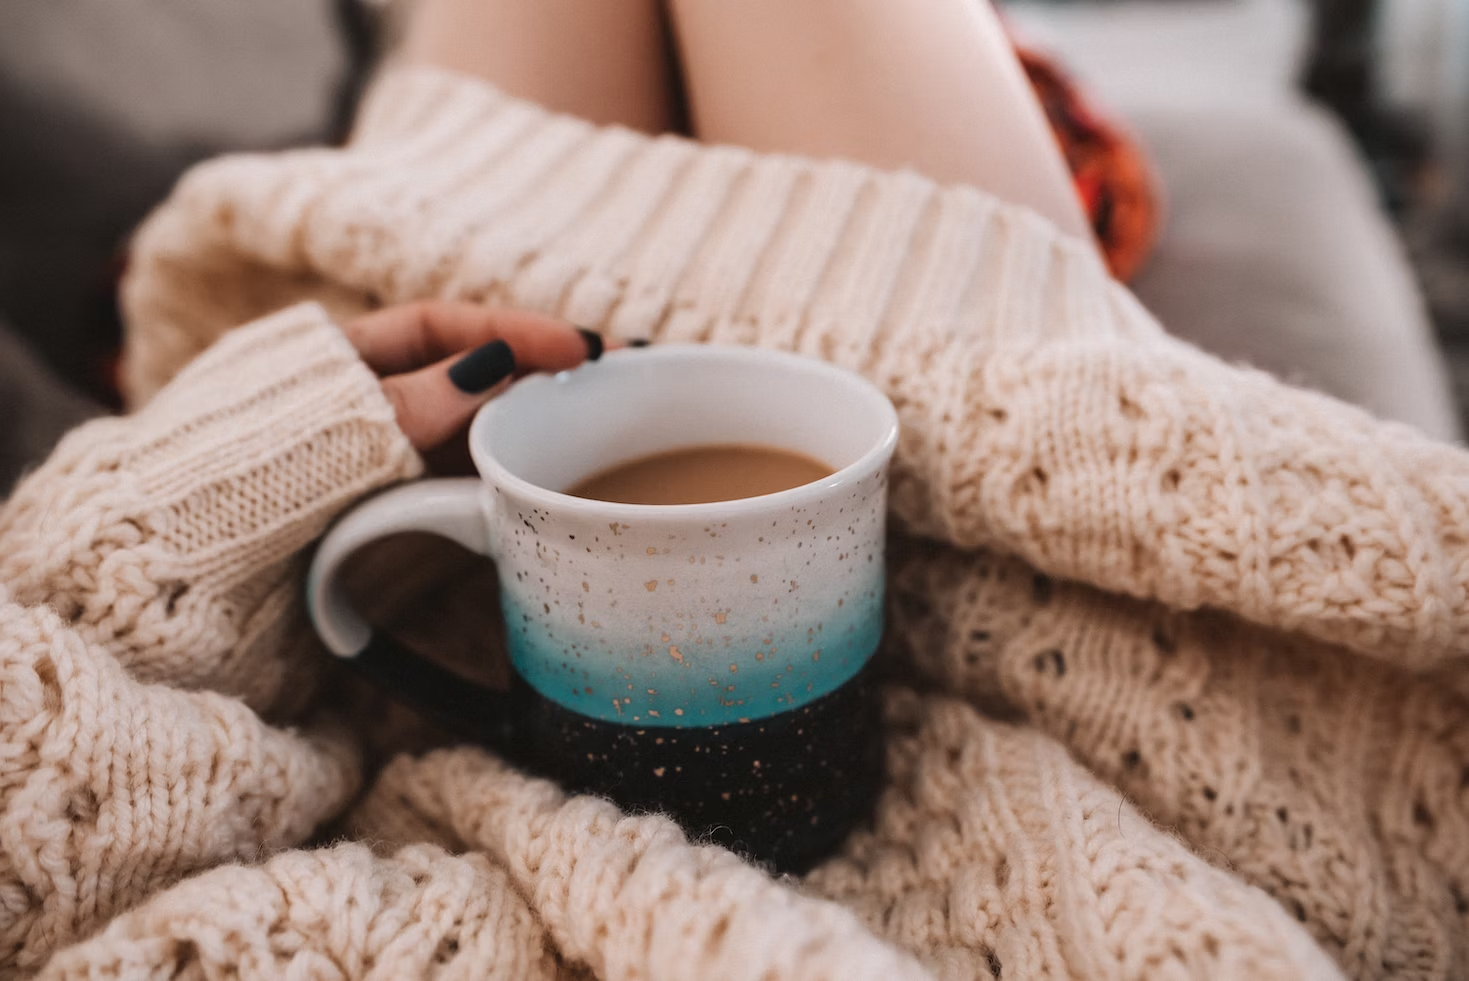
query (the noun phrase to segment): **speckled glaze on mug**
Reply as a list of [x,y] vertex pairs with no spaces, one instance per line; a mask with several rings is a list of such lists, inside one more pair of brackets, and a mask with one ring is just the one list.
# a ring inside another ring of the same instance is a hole
[[512,661],[517,671],[538,693],[577,713],[598,719],[655,727],[726,724],[773,716],[824,696],[855,676],[876,648],[881,632],[883,515],[872,503],[884,497],[884,473],[880,470],[827,486],[811,485],[780,508],[714,508],[699,515],[583,512],[544,506],[510,486],[492,488],[490,527],[501,531],[490,547],[502,565],[502,597]]
[[[856,376],[816,360],[761,350],[694,345],[618,352],[569,373],[526,379],[479,412],[469,442],[481,480],[422,482],[377,497],[345,518],[323,542],[310,576],[309,602],[314,621],[327,645],[446,720],[495,744],[574,788],[605,793],[629,806],[663,807],[699,834],[721,825],[737,846],[786,868],[802,864],[863,810],[829,783],[838,774],[863,795],[876,785],[874,731],[861,675],[881,636],[887,467],[897,440],[896,416],[887,398]],[[495,559],[512,663],[519,679],[517,699],[470,691],[379,643],[345,602],[334,576],[342,560],[366,541],[400,530],[433,530]],[[588,475],[633,458],[676,448],[733,443],[771,446],[803,453],[836,468],[828,478],[772,495],[695,505],[626,505],[576,498],[560,493]],[[809,839],[791,841],[793,814]]]

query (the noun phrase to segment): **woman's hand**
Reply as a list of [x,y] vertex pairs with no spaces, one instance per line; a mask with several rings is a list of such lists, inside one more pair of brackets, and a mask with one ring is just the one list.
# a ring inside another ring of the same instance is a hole
[[565,370],[602,355],[604,344],[600,335],[543,315],[491,308],[464,302],[424,301],[386,308],[363,316],[345,326],[344,333],[367,364],[381,377],[383,390],[396,411],[398,424],[415,448],[423,452],[439,446],[463,429],[478,408],[515,378],[532,372]]

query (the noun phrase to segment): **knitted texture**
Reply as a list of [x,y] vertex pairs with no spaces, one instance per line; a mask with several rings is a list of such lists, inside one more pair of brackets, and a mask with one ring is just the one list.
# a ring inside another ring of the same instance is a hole
[[409,846],[389,861],[376,860],[363,844],[345,844],[329,850],[287,852],[257,867],[228,866],[197,877],[140,909],[117,919],[96,941],[67,950],[47,965],[46,978],[120,978],[227,977],[253,979],[358,977],[383,981],[430,976],[448,981],[550,981],[563,975],[542,939],[542,928],[501,870],[479,855],[456,858],[428,845]]
[[1065,743],[1074,756],[1192,844],[1197,853],[1268,891],[1329,950],[1352,978],[1457,978],[1468,964],[1469,824],[1463,803],[1469,781],[1469,717],[1461,696],[1447,692],[1439,679],[1417,677],[1313,641],[1274,634],[1219,613],[1186,614],[1049,579],[1017,560],[909,545],[892,557],[891,633],[918,674],[995,714],[1019,719]]
[[[561,793],[469,748],[395,761],[343,826],[368,844],[220,869],[146,899],[183,872],[251,855],[221,830],[207,852],[171,860],[178,833],[135,847],[146,821],[97,818],[110,849],[141,848],[143,856],[80,858],[33,838],[4,844],[14,872],[0,914],[26,923],[2,964],[29,968],[130,905],[106,930],[58,955],[49,969],[68,976],[149,977],[240,971],[366,976],[381,962],[415,973],[638,977],[1456,978],[1469,972],[1469,747],[1460,652],[1469,618],[1469,457],[1332,401],[1220,363],[1168,337],[1085,249],[1027,212],[913,176],[650,138],[552,115],[475,82],[420,69],[390,73],[378,84],[349,149],[230,159],[197,168],[141,233],[128,289],[129,381],[140,415],[82,431],[18,495],[0,522],[29,558],[0,565],[18,616],[55,625],[33,658],[67,643],[118,680],[116,703],[166,697],[196,708],[217,696],[176,690],[217,687],[277,712],[299,620],[291,555],[356,494],[416,468],[369,377],[311,306],[231,334],[233,326],[306,296],[339,313],[412,297],[442,296],[527,306],[622,335],[783,347],[815,354],[865,373],[893,397],[904,428],[892,486],[899,535],[891,559],[887,785],[872,825],[803,882],[774,881],[720,850],[688,843],[667,821]],[[41,763],[34,708],[74,701],[41,693],[16,711],[4,666],[6,782],[61,781],[82,754],[58,735]],[[355,771],[345,763],[339,787],[269,781],[254,794],[297,819],[259,844],[276,848],[340,807]],[[212,821],[182,802],[150,746],[129,786],[205,830]],[[169,603],[196,539],[233,558]],[[279,521],[249,520],[265,479],[303,491]],[[222,700],[293,760],[336,759],[261,725],[239,702]],[[118,888],[112,903],[72,905],[78,869]],[[248,351],[292,340],[301,346],[257,374],[235,364]],[[334,384],[345,436],[304,407]],[[233,427],[273,432],[258,444],[203,430],[236,405]],[[116,785],[101,781],[76,811],[111,815]],[[31,799],[4,790],[4,821],[33,826]],[[41,826],[69,836],[65,796],[52,793]],[[179,745],[231,748],[181,723],[164,723]],[[114,725],[91,716],[100,753],[118,753]],[[333,365],[308,385],[291,381],[318,356]],[[43,666],[27,692],[61,677]]]
[[315,724],[298,733],[269,727],[232,692],[259,706],[282,702],[283,687],[303,676],[299,643],[285,643],[298,586],[292,556],[321,531],[333,510],[372,487],[415,474],[419,465],[374,377],[318,309],[307,305],[233,334],[188,368],[148,409],[129,419],[95,421],[75,431],[0,514],[0,812],[0,966],[36,967],[54,950],[192,871],[299,843],[352,796],[360,781],[357,749],[340,728]]

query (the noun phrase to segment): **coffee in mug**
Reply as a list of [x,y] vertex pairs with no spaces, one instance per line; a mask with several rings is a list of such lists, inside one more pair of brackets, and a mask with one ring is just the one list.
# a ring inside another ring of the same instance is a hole
[[804,454],[775,447],[734,444],[675,449],[624,462],[586,478],[565,492],[571,496],[618,503],[654,505],[711,503],[776,493],[830,476],[834,469]]
[[[319,547],[308,580],[308,611],[327,646],[391,693],[416,704],[449,726],[572,790],[606,795],[630,810],[662,810],[700,839],[717,841],[782,871],[799,871],[830,853],[869,812],[883,776],[880,733],[867,665],[881,638],[887,469],[899,431],[892,404],[865,380],[820,361],[763,350],[687,345],[615,352],[571,372],[525,379],[478,412],[469,436],[479,478],[423,481],[380,494],[343,517]],[[374,632],[347,601],[339,572],[349,554],[378,537],[414,529],[440,534],[496,561],[513,683],[508,693],[477,686]],[[598,499],[611,490],[576,496],[620,474],[639,503]],[[784,488],[737,483],[757,469]],[[651,499],[673,484],[674,502]]]

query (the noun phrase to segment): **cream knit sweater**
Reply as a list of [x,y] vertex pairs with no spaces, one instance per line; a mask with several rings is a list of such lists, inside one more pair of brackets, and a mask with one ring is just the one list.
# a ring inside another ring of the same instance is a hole
[[[654,979],[1121,978],[1456,978],[1469,976],[1469,718],[1462,655],[1469,650],[1469,455],[1332,401],[1220,363],[1168,337],[1089,253],[1028,213],[917,177],[643,137],[548,114],[478,83],[424,70],[391,72],[376,87],[351,148],[215,161],[194,171],[141,233],[128,289],[130,385],[141,411],[77,431],[0,511],[0,773],[0,968],[59,977],[441,977]],[[905,426],[894,475],[890,613],[889,780],[873,825],[803,881],[774,880],[724,851],[690,843],[667,821],[561,793],[470,747],[396,758],[334,828],[355,841],[291,851],[353,799],[373,716],[334,727],[308,699],[323,663],[300,624],[300,551],[351,499],[419,470],[374,382],[329,317],[420,295],[469,298],[541,309],[618,334],[779,346],[814,353],[865,373],[893,397]]]

